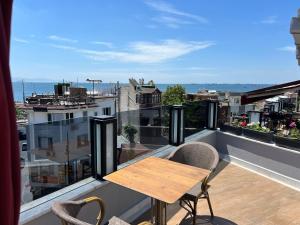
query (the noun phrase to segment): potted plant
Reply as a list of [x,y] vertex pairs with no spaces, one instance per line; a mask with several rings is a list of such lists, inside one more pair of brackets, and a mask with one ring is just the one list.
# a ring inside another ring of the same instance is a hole
[[127,124],[124,128],[124,132],[126,137],[129,141],[131,143],[135,143],[135,136],[137,132],[137,129],[133,126],[131,124]]
[[288,128],[290,129],[284,129],[278,132],[277,133],[275,136],[275,141],[276,145],[283,147],[289,148],[295,150],[300,151],[300,131],[299,126],[300,128],[300,123],[298,120],[297,122],[293,121],[289,124]]
[[245,127],[247,124],[247,118],[245,114],[244,115],[234,118],[232,122],[230,123],[226,123],[222,124],[220,128],[222,131],[232,133],[237,135],[241,135],[242,133],[242,127]]
[[272,143],[273,141],[273,132],[271,132],[269,128],[262,126],[258,123],[249,123],[251,124],[247,124],[247,126],[243,127],[243,132],[244,136],[257,140],[262,141],[269,143]]

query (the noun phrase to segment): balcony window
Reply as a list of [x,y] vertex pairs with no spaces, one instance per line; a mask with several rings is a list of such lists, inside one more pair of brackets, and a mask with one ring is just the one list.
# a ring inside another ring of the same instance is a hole
[[71,119],[75,118],[74,117],[74,114],[72,113],[66,113],[66,120]]
[[106,107],[102,109],[103,111],[103,115],[111,115],[111,107]]
[[47,115],[47,120],[48,122],[52,122],[52,115],[53,114],[49,113]]

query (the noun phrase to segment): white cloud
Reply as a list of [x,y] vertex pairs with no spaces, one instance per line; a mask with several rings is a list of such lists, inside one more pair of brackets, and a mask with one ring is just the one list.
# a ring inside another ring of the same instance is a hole
[[277,50],[289,52],[293,52],[293,53],[296,51],[296,47],[294,46],[286,46],[284,47],[278,48]]
[[52,44],[48,44],[52,47],[66,50],[71,50],[76,51],[79,49],[71,46],[63,45]]
[[163,24],[171,28],[178,28],[182,25],[189,24],[193,24],[193,22],[183,19],[174,17],[172,16],[160,16],[152,18],[153,21]]
[[266,18],[261,21],[260,22],[260,23],[265,24],[274,24],[278,22],[277,20],[277,16],[270,16]]
[[192,66],[194,67],[189,67],[185,68],[185,70],[200,71],[211,70],[215,70],[215,68],[208,67],[204,67]]
[[55,35],[51,35],[47,37],[52,40],[57,41],[72,43],[76,43],[79,41],[77,40],[76,40],[68,38]]
[[101,45],[106,47],[109,48],[113,48],[113,44],[110,42],[96,41],[92,41],[91,44]]
[[145,2],[148,6],[157,11],[163,14],[161,15],[153,18],[152,20],[165,25],[171,28],[177,28],[181,25],[188,24],[192,24],[196,22],[199,23],[208,23],[208,21],[206,18],[193,14],[182,11],[177,9],[172,5],[163,1],[157,1],[145,0]]
[[20,43],[27,44],[29,43],[29,41],[24,39],[18,38],[14,37],[16,38],[13,38],[13,40]]
[[134,42],[130,44],[127,51],[99,51],[86,49],[76,48],[68,46],[60,45],[50,45],[53,47],[77,52],[89,58],[97,61],[101,61],[112,60],[123,62],[144,63],[158,63],[177,58],[199,50],[208,48],[216,44],[210,41],[206,41],[198,42],[192,41],[184,42],[176,40],[165,40],[159,43],[147,42]]

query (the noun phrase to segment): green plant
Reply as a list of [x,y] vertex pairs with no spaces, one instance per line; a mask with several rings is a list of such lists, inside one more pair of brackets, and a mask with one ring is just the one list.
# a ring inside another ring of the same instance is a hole
[[262,126],[261,127],[259,123],[251,123],[247,125],[247,128],[252,130],[256,130],[257,131],[266,133],[270,132],[270,129],[266,127]]
[[300,133],[299,129],[295,128],[294,128],[290,130],[290,135],[291,137],[296,139],[300,139]]
[[128,125],[124,126],[124,132],[126,137],[130,142],[131,143],[135,143],[134,138],[135,140],[135,136],[137,132],[137,129],[133,126],[130,124],[126,124]]
[[174,86],[168,86],[166,90],[163,94],[162,97],[162,101],[163,105],[180,105],[185,102],[185,88],[181,85],[178,84]]
[[17,120],[25,119],[26,118],[25,111],[21,109],[17,108],[16,109],[16,116]]

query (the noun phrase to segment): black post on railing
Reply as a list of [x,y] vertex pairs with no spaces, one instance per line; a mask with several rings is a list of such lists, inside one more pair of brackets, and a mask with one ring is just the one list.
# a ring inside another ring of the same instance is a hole
[[91,160],[92,174],[94,178],[102,180],[104,176],[117,170],[117,120],[115,116],[101,116],[97,117],[90,117],[90,129],[91,151]]
[[184,143],[184,113],[183,106],[181,105],[172,105],[174,106],[169,106],[170,117],[169,128],[169,144],[177,146],[183,143]]
[[217,127],[218,105],[219,102],[216,100],[208,100],[207,103],[208,110],[207,111],[207,128],[210,129],[216,129]]

